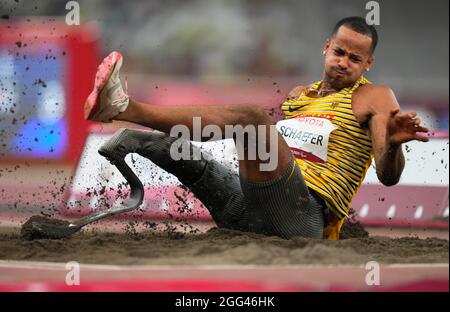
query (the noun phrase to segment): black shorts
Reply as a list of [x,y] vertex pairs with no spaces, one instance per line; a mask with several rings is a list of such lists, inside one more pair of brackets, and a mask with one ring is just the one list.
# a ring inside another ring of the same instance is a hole
[[200,179],[191,185],[187,185],[200,201],[207,207],[218,226],[237,230],[277,236],[284,238],[300,237],[322,239],[325,222],[326,205],[318,194],[307,187],[298,164],[293,158],[287,170],[278,179],[260,183],[248,182],[232,170],[213,160],[209,161],[205,171]]

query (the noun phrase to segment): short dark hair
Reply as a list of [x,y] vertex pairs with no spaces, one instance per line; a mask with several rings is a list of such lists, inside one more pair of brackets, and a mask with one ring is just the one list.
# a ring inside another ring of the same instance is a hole
[[378,42],[378,35],[376,30],[374,26],[368,25],[365,19],[361,17],[353,16],[355,17],[348,17],[341,20],[336,24],[333,30],[331,37],[335,36],[341,26],[345,26],[358,33],[371,37],[372,41],[370,50],[372,54],[375,50]]

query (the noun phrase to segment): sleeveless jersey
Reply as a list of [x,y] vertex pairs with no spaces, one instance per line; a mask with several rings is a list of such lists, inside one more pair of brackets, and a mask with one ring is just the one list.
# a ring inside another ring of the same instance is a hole
[[[317,192],[324,200],[328,208],[336,215],[337,219],[334,224],[330,224],[324,231],[324,236],[330,239],[338,239],[340,228],[350,208],[351,201],[364,179],[373,157],[373,150],[371,140],[367,133],[361,128],[352,110],[352,94],[359,86],[370,82],[362,76],[354,85],[343,89],[338,92],[327,96],[316,98],[307,96],[312,91],[317,91],[322,81],[316,83],[308,89],[304,89],[297,98],[288,98],[282,105],[282,110],[285,116],[284,122],[297,123],[300,128],[292,129],[285,126],[285,138],[293,151],[306,182],[307,186]],[[300,144],[304,144],[299,149],[292,147],[288,140],[295,140]],[[313,130],[307,133],[308,126]]]

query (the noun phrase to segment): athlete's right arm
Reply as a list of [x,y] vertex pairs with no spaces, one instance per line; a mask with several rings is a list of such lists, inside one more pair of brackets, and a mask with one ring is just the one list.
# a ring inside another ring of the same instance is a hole
[[428,141],[428,139],[418,134],[418,132],[426,132],[429,130],[420,126],[420,120],[414,112],[401,114],[400,107],[391,89],[382,86],[369,85],[362,89],[356,100],[361,102],[357,104],[363,104],[369,112],[370,117],[368,122],[370,135],[372,142],[376,167],[376,172],[379,179],[384,185],[389,186],[397,184],[404,168],[405,162],[401,145],[411,140]]

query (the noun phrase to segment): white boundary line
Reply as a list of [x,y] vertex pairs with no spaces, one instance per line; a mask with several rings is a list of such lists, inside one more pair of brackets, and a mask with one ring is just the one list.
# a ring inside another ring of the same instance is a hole
[[[269,265],[183,265],[122,265],[86,264],[80,263],[80,265],[83,269],[100,270],[120,271],[127,270],[131,271],[144,270],[158,270],[162,271],[169,270],[190,270],[194,269],[201,270],[238,270],[261,269],[275,270],[280,269],[318,269],[316,268],[327,269],[346,268],[365,269],[365,265],[362,264],[352,265],[288,265],[284,266],[280,265],[275,266]],[[65,267],[66,263],[39,262],[35,262],[8,260],[0,260],[0,269],[35,269],[58,270],[66,270]],[[423,263],[409,264],[381,264],[381,268],[406,269],[413,269],[411,268],[421,269],[440,268],[449,269],[449,263]]]

